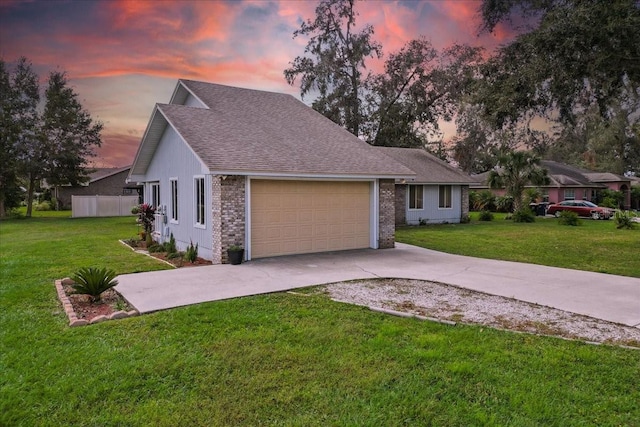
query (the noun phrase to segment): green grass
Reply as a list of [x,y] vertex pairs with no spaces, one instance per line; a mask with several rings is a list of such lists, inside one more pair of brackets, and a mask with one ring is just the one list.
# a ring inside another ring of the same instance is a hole
[[595,221],[581,218],[579,226],[560,226],[556,218],[537,218],[535,223],[515,223],[509,220],[504,220],[504,214],[495,214],[495,219],[489,222],[477,221],[478,213],[473,213],[471,224],[459,224],[432,225],[420,227],[402,227],[395,232],[397,241],[449,253],[478,257],[522,262],[635,277],[640,277],[640,224],[632,230],[617,230],[614,221]]
[[77,219],[44,217],[0,222],[0,272],[0,425],[15,426],[182,426],[278,425],[283,426],[368,425],[474,426],[485,425],[537,426],[638,425],[640,393],[637,381],[640,376],[640,352],[622,348],[599,346],[469,326],[450,326],[385,315],[354,306],[333,302],[321,295],[302,296],[283,293],[202,304],[78,328],[70,328],[55,295],[53,280],[68,275],[81,266],[96,265],[115,269],[119,273],[165,268],[164,264],[132,252],[115,240],[134,236],[137,230],[131,218]]

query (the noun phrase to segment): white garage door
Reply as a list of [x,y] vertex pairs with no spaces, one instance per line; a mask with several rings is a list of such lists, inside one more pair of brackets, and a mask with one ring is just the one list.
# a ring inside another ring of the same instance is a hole
[[363,248],[370,248],[370,182],[354,182],[251,180],[251,258]]

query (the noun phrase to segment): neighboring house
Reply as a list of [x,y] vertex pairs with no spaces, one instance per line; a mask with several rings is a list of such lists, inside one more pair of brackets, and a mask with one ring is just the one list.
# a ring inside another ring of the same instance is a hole
[[231,87],[195,81],[179,80],[169,104],[156,104],[127,180],[145,185],[145,201],[159,207],[154,235],[159,241],[166,241],[172,233],[179,249],[184,250],[191,242],[198,244],[199,255],[216,263],[228,263],[227,249],[235,245],[244,246],[246,260],[270,256],[365,248],[389,248],[394,246],[395,232],[394,215],[395,179],[412,179],[414,172],[381,154],[377,150],[290,95]]
[[[630,192],[631,182],[629,178],[611,173],[590,171],[550,160],[541,160],[541,166],[547,170],[550,180],[549,185],[539,187],[543,193],[543,200],[552,203],[556,203],[566,200],[583,200],[596,201],[598,191],[608,189],[622,192],[625,196],[623,209],[630,209]],[[471,189],[476,190],[488,189],[486,182],[489,172],[472,176],[476,184],[471,184]],[[504,190],[499,189],[494,192],[499,195],[504,195]]]
[[459,223],[462,217],[467,216],[469,212],[469,185],[474,182],[470,176],[454,167],[421,149],[389,147],[377,147],[380,151],[417,173],[415,177],[411,182],[396,180],[396,225],[416,225],[422,223]]
[[89,175],[89,179],[86,184],[77,186],[64,185],[55,187],[53,196],[56,198],[59,209],[71,209],[72,200],[72,196],[93,196],[97,195],[104,196],[135,195],[141,194],[142,190],[140,186],[127,184],[126,180],[129,174],[130,166],[119,168],[102,168],[94,169]]

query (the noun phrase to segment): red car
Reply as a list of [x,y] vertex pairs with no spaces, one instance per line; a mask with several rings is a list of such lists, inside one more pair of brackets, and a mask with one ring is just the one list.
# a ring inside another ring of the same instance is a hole
[[590,201],[582,200],[567,200],[556,204],[552,204],[548,206],[547,214],[559,216],[561,211],[571,211],[582,217],[589,217],[593,219],[610,219],[613,215],[614,211],[612,209],[600,207]]

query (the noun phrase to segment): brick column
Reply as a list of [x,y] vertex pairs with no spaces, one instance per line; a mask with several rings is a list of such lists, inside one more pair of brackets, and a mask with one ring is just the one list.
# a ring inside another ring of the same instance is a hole
[[221,194],[222,196],[221,183],[221,177],[217,176],[211,176],[211,187],[212,231],[212,264],[220,264],[223,262],[222,255],[222,224],[221,220],[222,208]]
[[464,217],[469,215],[469,186],[467,185],[462,185],[461,188],[461,216]]
[[393,179],[379,179],[379,239],[378,246],[380,249],[389,248],[393,248],[395,244],[395,183]]
[[221,180],[221,206],[222,210],[221,217],[221,257],[222,263],[228,263],[228,258],[227,249],[233,245],[239,245],[246,249],[245,234],[246,223],[245,212],[246,201],[245,188],[246,176],[227,176],[226,179]]

